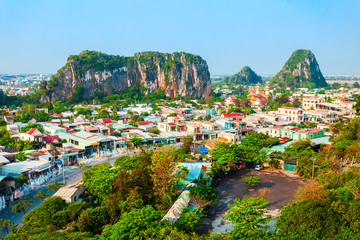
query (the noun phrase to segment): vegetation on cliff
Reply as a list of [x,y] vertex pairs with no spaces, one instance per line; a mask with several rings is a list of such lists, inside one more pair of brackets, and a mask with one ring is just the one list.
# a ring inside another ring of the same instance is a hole
[[253,71],[249,66],[245,66],[237,73],[232,76],[223,78],[222,83],[227,84],[241,84],[245,85],[261,83],[262,82],[262,78]]
[[196,97],[209,94],[210,84],[210,74],[206,62],[200,56],[182,52],[169,53],[151,52],[140,52],[131,57],[104,54],[100,52],[86,50],[77,55],[72,55],[68,57],[67,62],[56,74],[52,76],[49,82],[42,82],[39,89],[44,90],[44,96],[43,101],[70,100],[74,95],[79,95],[78,87],[85,87],[81,93],[82,97],[94,97],[96,91],[109,95],[112,90],[118,91],[125,90],[134,86],[140,89],[143,85],[141,92],[147,95],[160,89],[169,97],[174,97],[178,95],[185,96],[189,95]]
[[283,67],[281,71],[271,78],[270,83],[279,85],[281,87],[305,87],[309,88],[322,87],[328,86],[321,72],[318,64],[314,55],[310,50],[299,49],[294,51]]

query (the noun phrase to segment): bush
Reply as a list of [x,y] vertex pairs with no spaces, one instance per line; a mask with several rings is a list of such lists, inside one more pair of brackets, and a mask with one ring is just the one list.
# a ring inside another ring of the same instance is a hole
[[81,213],[81,214],[78,220],[77,225],[80,231],[83,232],[90,232],[96,234],[102,233],[101,232],[103,228],[108,222],[110,218],[107,212],[105,207],[97,207],[92,209],[88,209]]
[[291,204],[287,206],[281,210],[281,214],[276,223],[278,229],[278,233],[284,237],[289,236],[297,236],[296,240],[297,239],[309,239],[310,235],[314,239],[327,239],[337,233],[341,227],[341,219],[339,215],[332,210],[330,205],[326,203],[318,201],[310,201],[306,200],[301,202]]
[[0,119],[0,126],[6,126],[7,124],[4,120]]
[[155,128],[154,129],[150,129],[149,132],[150,133],[156,134],[160,134],[161,131],[159,129]]
[[278,169],[280,166],[280,161],[276,159],[271,159],[269,162],[269,166],[273,168]]
[[244,182],[244,184],[249,185],[253,184],[260,183],[260,177],[256,176],[252,176],[254,177],[246,177],[242,179]]
[[56,213],[55,213],[52,217],[53,224],[57,227],[62,227],[66,225],[66,224],[70,222],[70,218],[67,212],[68,211],[60,211]]

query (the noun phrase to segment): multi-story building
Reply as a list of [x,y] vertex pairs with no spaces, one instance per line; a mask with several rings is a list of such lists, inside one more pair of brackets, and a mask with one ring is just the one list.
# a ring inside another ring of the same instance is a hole
[[291,107],[280,107],[278,110],[278,114],[281,115],[286,116],[288,121],[295,122],[295,123],[299,123],[304,121],[304,113],[303,109],[299,108]]
[[221,129],[221,125],[215,122],[202,122],[201,125],[202,123],[203,129],[204,129],[215,132],[218,131],[222,130]]
[[223,131],[218,134],[218,139],[227,142],[237,142],[241,140],[241,134],[236,130],[225,130],[227,131]]
[[167,122],[159,122],[158,125],[158,129],[161,131],[176,131],[177,129],[177,125],[175,123],[169,122],[171,123]]
[[302,104],[302,108],[305,110],[315,110],[316,108],[316,104],[325,102],[324,98],[317,97],[315,96],[310,96],[312,97],[303,98]]
[[313,128],[308,130],[298,131],[296,135],[295,134],[293,139],[295,140],[306,139],[304,138],[312,139],[317,138],[324,137],[324,130],[322,129]]

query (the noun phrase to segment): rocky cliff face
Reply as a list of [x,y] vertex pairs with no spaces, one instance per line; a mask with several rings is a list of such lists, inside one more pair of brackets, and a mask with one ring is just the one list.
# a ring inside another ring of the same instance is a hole
[[224,84],[228,84],[230,83],[237,84],[241,84],[245,85],[250,84],[255,84],[262,81],[261,77],[256,74],[250,67],[246,66],[239,71],[239,72],[234,75],[230,77],[227,77],[222,80]]
[[139,87],[144,94],[158,91],[159,88],[169,97],[185,96],[198,97],[204,97],[209,95],[211,91],[210,75],[206,61],[199,56],[185,53],[171,53],[145,52],[137,53],[132,57],[128,57],[109,55],[93,51],[84,51],[78,55],[73,55],[69,57],[64,67],[59,70],[56,75],[52,76],[46,87],[46,94],[43,95],[42,101],[51,102],[59,100],[70,100],[75,92],[77,87],[83,87],[82,93],[84,98],[93,97],[96,91],[108,94],[114,91],[126,90],[131,87]]
[[275,84],[275,83],[282,87],[309,87],[307,88],[323,87],[328,86],[320,70],[319,66],[313,53],[309,50],[300,49],[293,52],[293,53],[283,67],[282,70],[271,79],[270,83]]

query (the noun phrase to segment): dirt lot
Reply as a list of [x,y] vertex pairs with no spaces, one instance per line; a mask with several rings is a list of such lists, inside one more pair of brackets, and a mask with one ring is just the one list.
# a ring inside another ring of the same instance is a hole
[[[247,170],[239,170],[241,171],[231,172],[222,179],[219,180],[216,188],[219,193],[219,199],[216,205],[210,208],[208,213],[208,217],[204,219],[202,229],[198,232],[204,234],[210,231],[219,232],[221,231],[226,232],[230,227],[228,222],[227,224],[222,215],[228,210],[228,205],[233,203],[234,199],[238,198],[240,199],[245,196],[250,196],[259,195],[258,189],[262,188],[266,188],[270,190],[266,193],[266,197],[269,202],[266,208],[273,209],[278,209],[282,207],[282,205],[286,204],[294,200],[294,195],[298,188],[304,185],[305,181],[292,172],[276,170],[272,171],[262,170],[263,171]],[[242,180],[243,177],[248,177],[251,176],[259,176],[262,182],[256,186],[254,191],[249,191],[247,186]]]

